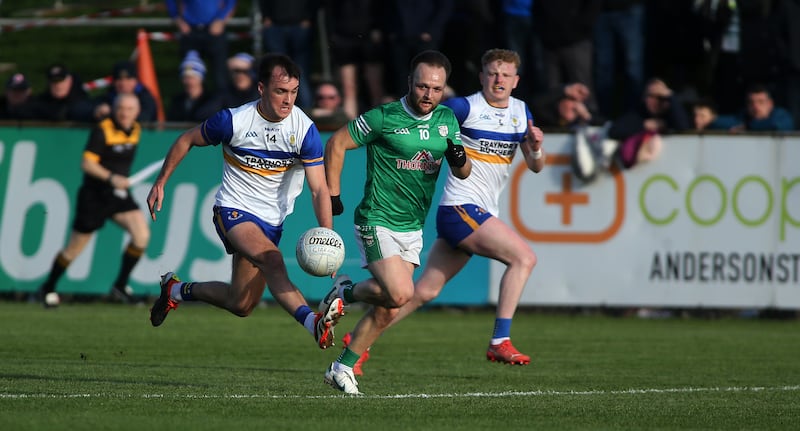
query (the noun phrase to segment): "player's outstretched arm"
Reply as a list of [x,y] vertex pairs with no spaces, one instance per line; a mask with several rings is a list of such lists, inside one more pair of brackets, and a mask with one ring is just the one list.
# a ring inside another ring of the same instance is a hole
[[343,167],[346,150],[357,148],[356,144],[350,135],[348,128],[344,126],[334,133],[329,139],[325,147],[324,166],[325,164],[325,175],[331,199],[332,211],[332,215],[340,215],[343,211],[343,206],[340,199],[341,189],[341,174]]
[[317,165],[315,166],[309,166],[305,168],[305,172],[306,178],[312,198],[312,204],[319,226],[333,229],[331,204],[331,200],[326,179],[325,169],[323,165]]
[[201,133],[200,126],[196,126],[180,135],[170,148],[164,161],[158,176],[155,181],[148,195],[147,199],[150,215],[152,220],[156,220],[156,212],[161,210],[164,197],[164,188],[169,178],[186,155],[193,146],[204,146],[208,145]]

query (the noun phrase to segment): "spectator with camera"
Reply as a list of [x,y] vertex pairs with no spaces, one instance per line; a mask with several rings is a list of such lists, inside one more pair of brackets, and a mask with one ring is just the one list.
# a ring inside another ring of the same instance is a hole
[[660,135],[688,130],[692,127],[687,111],[676,98],[671,88],[661,78],[652,78],[646,84],[641,104],[635,109],[630,111],[613,121],[608,133],[608,137],[620,141],[618,152],[619,158],[625,168],[630,168],[640,161],[651,160],[658,155],[660,148]]

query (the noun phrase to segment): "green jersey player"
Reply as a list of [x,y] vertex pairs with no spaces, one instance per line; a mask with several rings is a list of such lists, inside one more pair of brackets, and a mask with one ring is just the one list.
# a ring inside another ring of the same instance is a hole
[[333,215],[342,214],[340,179],[346,150],[367,146],[367,176],[363,198],[355,211],[355,233],[362,257],[362,265],[370,271],[372,278],[354,284],[346,275],[339,276],[321,306],[340,298],[346,303],[363,302],[372,305],[355,327],[347,347],[325,373],[325,381],[335,388],[350,394],[360,394],[352,367],[389,324],[399,310],[414,294],[413,271],[420,263],[419,256],[422,246],[422,227],[430,207],[441,165],[445,157],[454,176],[462,179],[468,177],[472,166],[461,144],[459,126],[452,110],[440,105],[451,68],[448,58],[438,51],[424,51],[411,60],[408,93],[401,100],[383,105],[363,114],[335,133],[328,141],[325,152],[326,175],[332,198]]

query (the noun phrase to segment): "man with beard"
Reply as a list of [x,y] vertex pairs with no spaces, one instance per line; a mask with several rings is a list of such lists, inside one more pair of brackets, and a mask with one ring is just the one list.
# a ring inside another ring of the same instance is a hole
[[355,211],[355,236],[361,252],[363,266],[370,271],[372,278],[354,284],[347,275],[340,275],[322,302],[321,307],[341,299],[346,303],[362,302],[372,305],[354,328],[350,343],[325,372],[325,381],[336,389],[352,395],[361,395],[352,367],[390,323],[404,304],[414,295],[413,271],[420,265],[419,255],[422,248],[422,228],[431,204],[443,158],[447,158],[452,174],[459,179],[468,177],[472,166],[461,144],[459,124],[451,109],[440,105],[451,69],[450,61],[441,52],[429,50],[416,55],[411,61],[407,95],[396,101],[379,106],[361,115],[336,132],[328,141],[325,152],[326,177],[331,195],[333,215],[343,213],[340,177],[342,173],[345,151],[367,146],[367,176],[363,198]]

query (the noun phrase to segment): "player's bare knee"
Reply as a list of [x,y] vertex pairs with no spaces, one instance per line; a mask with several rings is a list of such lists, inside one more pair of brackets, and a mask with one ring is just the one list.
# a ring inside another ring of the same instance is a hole
[[150,235],[149,231],[143,233],[139,233],[131,236],[131,244],[138,248],[142,249],[142,250],[146,249],[149,243],[150,239]]
[[414,298],[419,304],[419,305],[423,305],[433,300],[438,296],[440,291],[436,289],[422,288],[415,289]]
[[524,268],[527,272],[531,272],[537,264],[537,257],[535,253],[531,250],[527,249],[525,253],[521,253],[518,255],[516,257],[517,264],[522,268]]
[[388,308],[397,308],[401,307],[411,300],[414,294],[413,286],[409,289],[404,289],[394,292],[390,292],[386,306]]
[[248,317],[253,311],[258,303],[257,301],[252,301],[245,298],[237,298],[229,304],[228,310],[235,315],[241,317]]

